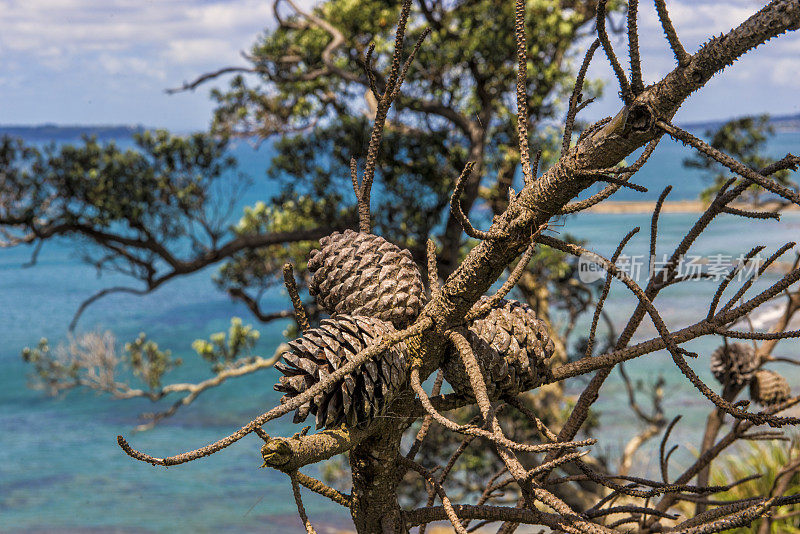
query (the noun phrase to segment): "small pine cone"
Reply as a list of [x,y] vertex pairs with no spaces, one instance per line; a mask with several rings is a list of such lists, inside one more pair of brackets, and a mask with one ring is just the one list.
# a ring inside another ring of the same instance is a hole
[[[391,324],[374,318],[340,315],[335,318],[322,320],[319,327],[304,332],[303,336],[289,343],[289,349],[275,366],[283,375],[273,389],[286,393],[281,399],[282,404],[323,380],[354,357],[359,351],[377,342],[378,338],[396,332]],[[372,420],[381,414],[392,394],[400,388],[405,379],[405,359],[401,343],[386,352],[380,358],[368,361],[360,368],[297,409],[294,418],[295,424],[304,421],[309,413],[316,415],[316,428],[333,427],[345,422],[351,427],[360,425]]]
[[750,399],[762,405],[766,406],[780,403],[788,399],[791,395],[791,389],[788,383],[784,377],[774,371],[762,369],[756,372],[750,383]]
[[[555,348],[546,326],[529,306],[520,302],[503,300],[498,307],[494,308],[471,324],[466,335],[478,362],[490,397],[496,397],[501,393],[513,395],[537,386],[543,378]],[[442,368],[445,378],[457,393],[469,398],[475,398],[463,361],[457,351],[452,346],[446,355]]]
[[379,236],[347,230],[342,233],[334,233],[320,240],[320,250],[313,250],[309,256],[308,269],[313,275],[309,287],[310,293],[324,310],[331,315],[344,314],[375,317],[390,322],[397,328],[405,328],[418,316],[424,304],[424,292],[421,274],[409,251],[398,247]]
[[711,371],[715,378],[723,385],[734,385],[743,386],[752,378],[758,366],[758,362],[753,348],[749,345],[741,343],[735,343],[720,346],[712,353],[711,360]]

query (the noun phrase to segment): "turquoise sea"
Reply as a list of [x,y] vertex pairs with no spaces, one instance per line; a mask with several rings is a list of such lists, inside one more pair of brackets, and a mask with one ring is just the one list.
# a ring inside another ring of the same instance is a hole
[[[259,439],[252,436],[209,458],[165,470],[129,460],[116,445],[116,434],[128,435],[133,446],[157,455],[169,455],[206,444],[229,433],[278,402],[280,395],[271,389],[278,371],[268,370],[212,389],[149,432],[132,433],[138,414],[155,409],[148,400],[113,401],[90,392],[73,391],[54,399],[28,388],[20,350],[46,336],[54,342],[64,337],[69,321],[80,301],[99,289],[123,281],[122,277],[102,275],[80,262],[69,242],[46,244],[35,267],[23,268],[31,249],[0,249],[0,532],[302,532],[286,475],[260,468]],[[190,342],[227,328],[230,316],[237,315],[249,322],[247,310],[216,290],[210,279],[216,266],[175,281],[146,297],[112,296],[98,302],[82,317],[78,330],[112,329],[120,340],[132,339],[141,331],[186,361],[171,377],[176,381],[197,381],[207,376],[206,365],[191,352]],[[787,241],[800,239],[800,212],[787,212],[780,223],[744,221],[730,216],[719,217],[692,251],[705,256],[719,254],[738,256],[757,244],[766,245],[768,254]],[[668,355],[659,353],[632,362],[628,369],[633,378],[651,382],[660,373],[667,380],[666,413],[686,415],[676,434],[679,442],[696,443],[707,403],[676,370]],[[649,216],[633,214],[586,214],[566,219],[556,230],[586,239],[589,248],[610,256],[619,240],[635,225],[643,228],[626,249],[631,254],[647,255]],[[705,185],[697,174],[681,168],[680,161],[689,150],[665,140],[635,180],[651,190],[646,194],[623,190],[616,198],[626,200],[654,199],[667,183],[676,186],[670,200],[694,199]],[[619,403],[625,392],[616,373],[602,391],[599,404],[602,443],[600,450],[614,455],[638,429]],[[715,284],[692,282],[663,293],[656,303],[670,327],[683,326],[703,317]],[[270,157],[269,145],[256,150],[244,142],[233,148],[240,169],[255,180],[243,203],[270,197],[275,192],[263,177]],[[304,492],[308,512],[321,533],[348,525],[347,511]],[[661,219],[659,253],[670,252],[698,215],[665,213]],[[260,327],[262,334],[257,351],[269,356],[281,340],[285,322]],[[605,307],[618,322],[633,308],[634,301],[617,286]],[[780,133],[770,142],[770,152],[777,156],[800,149],[800,133]],[[713,341],[701,339],[686,346],[702,355],[693,365],[704,378]],[[299,430],[286,418],[269,424],[268,432],[284,436]],[[277,290],[268,296],[266,311],[284,309],[289,301]],[[797,342],[783,342],[777,353],[793,357],[800,347]],[[800,373],[784,365],[780,369],[797,385]],[[641,328],[641,340],[655,335],[649,323]],[[642,471],[653,466],[650,455],[642,455]],[[757,284],[762,286],[775,278],[769,274]],[[569,388],[578,391],[582,382],[573,380]],[[692,457],[686,448],[677,463]]]

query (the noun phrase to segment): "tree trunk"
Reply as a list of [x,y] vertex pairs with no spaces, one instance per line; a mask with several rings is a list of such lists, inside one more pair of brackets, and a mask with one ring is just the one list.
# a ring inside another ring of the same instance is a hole
[[362,442],[350,451],[350,461],[353,483],[351,513],[358,534],[404,534],[408,532],[402,520],[400,507],[397,498],[397,486],[403,475],[396,459],[400,453],[400,440],[406,425],[398,424],[394,428],[390,428]]

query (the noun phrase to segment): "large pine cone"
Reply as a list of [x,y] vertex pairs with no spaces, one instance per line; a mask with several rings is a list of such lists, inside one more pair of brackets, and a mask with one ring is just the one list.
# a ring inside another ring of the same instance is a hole
[[321,249],[312,251],[308,261],[308,269],[313,275],[309,286],[310,294],[316,297],[318,304],[330,315],[344,314],[375,317],[390,322],[397,328],[404,328],[416,318],[423,306],[424,292],[421,274],[409,251],[400,248],[379,236],[347,230],[342,233],[334,233],[319,240]]
[[752,378],[758,366],[758,362],[753,348],[749,345],[742,343],[734,343],[718,347],[712,354],[711,359],[711,370],[715,378],[723,385],[732,385],[743,386]]
[[[360,351],[369,345],[376,343],[378,339],[395,331],[391,324],[374,318],[340,315],[335,318],[322,320],[320,326],[304,332],[303,336],[289,343],[290,350],[284,353],[281,362],[274,365],[283,375],[273,389],[285,393],[280,402],[284,403],[327,377],[350,360]],[[360,368],[297,409],[294,418],[295,424],[304,421],[309,413],[316,415],[316,428],[332,427],[344,422],[351,426],[357,426],[372,420],[381,414],[392,393],[398,390],[405,379],[405,360],[403,352],[404,346],[400,344],[385,352],[380,358],[368,361]]]
[[[489,395],[495,398],[501,393],[511,395],[536,387],[543,378],[555,348],[546,326],[529,306],[520,302],[502,300],[499,306],[473,321],[466,336],[478,361]],[[469,398],[475,397],[464,365],[458,352],[452,346],[446,355],[442,368],[445,378],[457,393]]]
[[750,383],[750,398],[763,406],[767,406],[783,402],[791,396],[791,389],[785,378],[776,372],[769,370],[759,370],[755,374]]

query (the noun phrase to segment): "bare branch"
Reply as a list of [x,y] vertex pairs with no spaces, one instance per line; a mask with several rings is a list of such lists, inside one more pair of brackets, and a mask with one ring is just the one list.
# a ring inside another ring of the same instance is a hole
[[300,518],[303,523],[306,530],[307,534],[317,534],[307,515],[303,505],[296,473],[291,473],[290,476],[293,494]]
[[[596,306],[591,325],[585,353],[587,356],[591,356],[593,351],[597,326],[605,301],[608,296],[613,276],[609,271],[606,278],[600,298]],[[614,263],[618,260],[624,248],[630,240],[640,229],[638,226],[630,231],[620,242],[610,261]]]
[[631,73],[631,92],[633,96],[636,96],[644,90],[644,84],[642,78],[638,39],[637,21],[638,5],[638,0],[628,0],[627,20],[628,42]]
[[293,272],[293,267],[290,263],[286,263],[283,268],[284,281],[295,311],[295,319],[300,329],[305,332],[311,328],[309,320],[299,295]]
[[530,155],[528,127],[529,116],[527,102],[527,49],[525,31],[525,0],[516,0],[515,9],[515,37],[517,48],[517,60],[518,64],[516,88],[517,108],[517,131],[519,139],[519,147],[524,181],[526,185],[531,183],[535,177],[532,172]]
[[570,98],[568,111],[566,116],[564,134],[562,142],[561,157],[564,157],[569,148],[573,130],[575,118],[578,112],[577,105],[580,102],[585,76],[594,53],[600,45],[600,41],[596,39],[590,46],[585,55],[581,66],[578,72],[572,94]]
[[174,415],[179,408],[189,405],[208,389],[219,386],[229,379],[248,375],[260,370],[272,367],[280,359],[282,354],[287,349],[286,345],[281,344],[271,358],[254,357],[246,359],[237,365],[223,370],[212,377],[196,384],[171,384],[164,387],[158,394],[158,398],[174,393],[187,393],[187,395],[178,400],[168,410],[145,415],[149,421],[142,425],[137,426],[136,431],[148,430],[163,419]]
[[655,0],[655,4],[661,24],[667,39],[678,63],[680,67],[687,67],[692,57],[685,51],[678,38],[677,34],[669,16],[666,6],[666,0]]
[[769,179],[709,145],[689,133],[663,121],[657,121],[657,125],[675,139],[690,145],[708,157],[715,160],[737,174],[795,204],[800,205],[800,195],[794,191],[774,181]]
[[621,66],[614,52],[605,27],[606,11],[605,11],[607,0],[598,0],[596,22],[598,36],[604,51],[611,65],[620,86],[620,93],[625,104],[629,104],[633,97],[629,83]]
[[250,67],[226,67],[202,75],[190,82],[184,82],[181,86],[173,88],[169,88],[165,90],[165,93],[170,94],[174,94],[187,91],[192,91],[206,82],[217,78],[225,74],[238,73],[255,73],[264,72],[266,71]]
[[391,347],[423,332],[431,327],[433,323],[429,318],[423,318],[404,330],[383,338],[379,343],[370,346],[359,352],[354,358],[331,374],[326,379],[315,384],[304,392],[285,403],[270,410],[253,420],[236,432],[207,446],[171,457],[157,458],[132,449],[123,436],[118,436],[118,444],[132,458],[154,465],[168,466],[181,464],[213,454],[231,445],[264,424],[294,410],[347,375],[353,372],[368,360],[378,357]]

